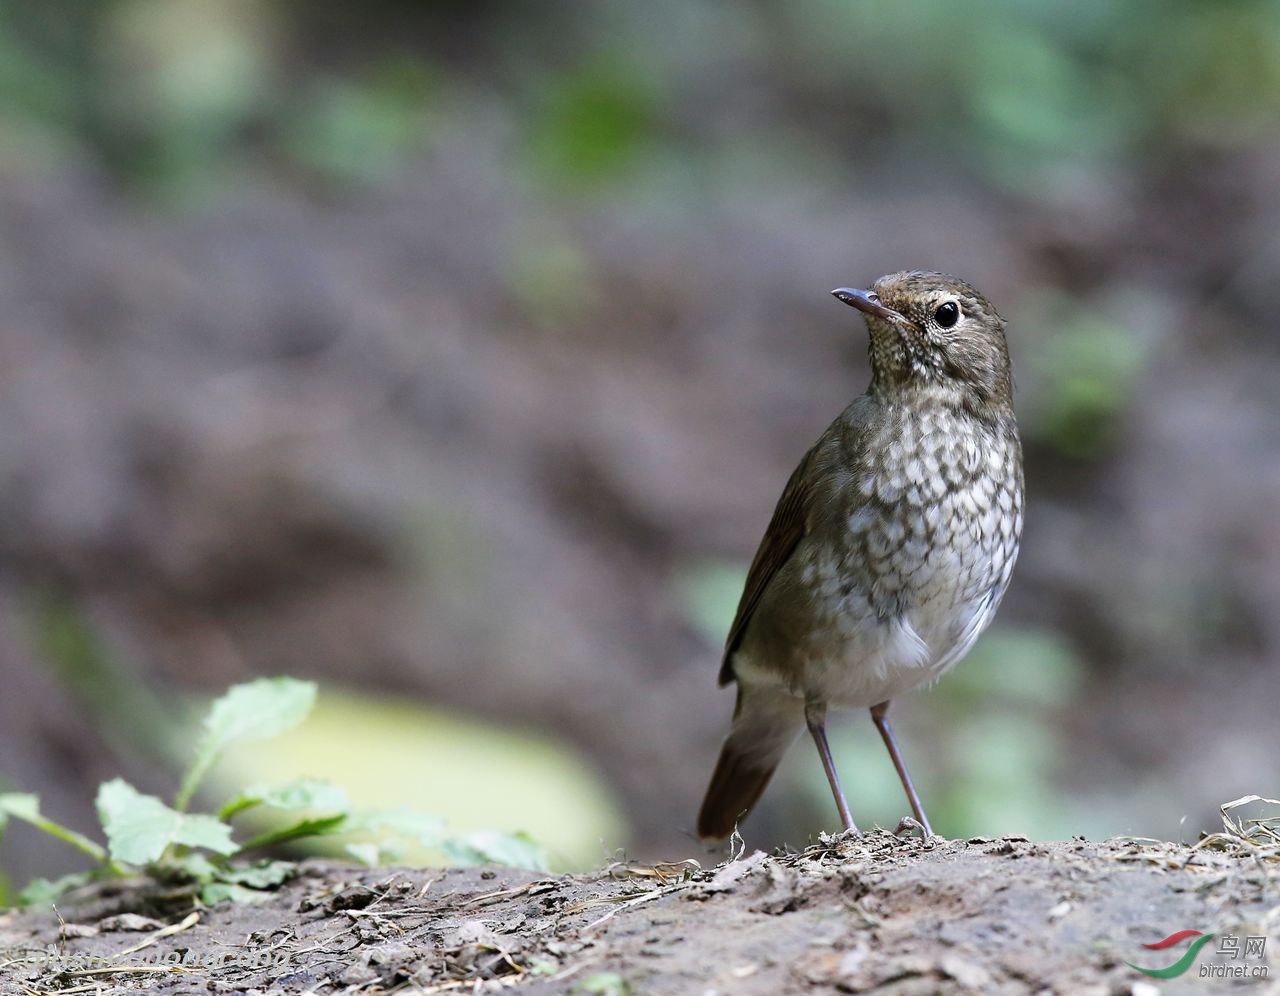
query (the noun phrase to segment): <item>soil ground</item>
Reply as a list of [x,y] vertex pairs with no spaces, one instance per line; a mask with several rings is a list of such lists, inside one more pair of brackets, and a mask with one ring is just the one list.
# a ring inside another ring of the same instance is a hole
[[[201,993],[437,993],[772,994],[828,992],[1133,994],[1280,991],[1280,866],[1246,850],[1222,851],[1145,841],[1040,843],[1016,837],[926,841],[875,831],[861,838],[829,837],[799,853],[739,855],[717,866],[618,864],[587,876],[553,876],[501,867],[436,870],[370,870],[324,863],[303,863],[297,877],[264,903],[175,911],[154,920],[139,913],[156,895],[127,888],[63,903],[58,913],[13,912],[0,919],[0,985],[5,993],[62,994],[143,990],[168,996]],[[1217,933],[1182,976],[1167,980],[1148,978],[1125,963],[1163,969],[1188,951],[1186,942],[1158,951],[1142,947],[1183,929]],[[1205,977],[1218,965],[1246,973],[1242,980]],[[1243,950],[1250,936],[1269,938],[1261,955]],[[1229,959],[1221,937],[1236,937],[1240,954]]]

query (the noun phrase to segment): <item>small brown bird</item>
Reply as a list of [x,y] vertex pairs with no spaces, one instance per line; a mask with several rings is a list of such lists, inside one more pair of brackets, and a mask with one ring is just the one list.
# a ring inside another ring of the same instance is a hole
[[719,684],[738,683],[736,710],[697,821],[702,838],[725,838],[758,800],[787,747],[806,724],[817,747],[844,829],[856,831],[828,746],[825,728],[826,707],[868,708],[893,761],[917,821],[932,832],[886,717],[892,698],[938,678],[963,657],[992,619],[1009,582],[1019,546],[1023,514],[1022,455],[1012,403],[1013,386],[1003,320],[984,296],[964,281],[942,273],[911,271],[883,276],[868,290],[836,289],[833,296],[863,312],[870,335],[871,384],[826,430],[792,473],[754,558],[725,648]]

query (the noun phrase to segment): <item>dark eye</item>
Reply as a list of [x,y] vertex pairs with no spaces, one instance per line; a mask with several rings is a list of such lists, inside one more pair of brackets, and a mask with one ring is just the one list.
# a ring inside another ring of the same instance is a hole
[[957,303],[953,301],[946,301],[935,310],[934,317],[936,324],[943,329],[949,329],[956,325],[960,317],[960,309]]

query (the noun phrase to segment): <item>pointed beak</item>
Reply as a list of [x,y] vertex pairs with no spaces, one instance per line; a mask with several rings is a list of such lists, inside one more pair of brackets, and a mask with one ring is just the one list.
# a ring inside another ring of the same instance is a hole
[[837,288],[831,292],[837,299],[865,313],[891,322],[897,325],[915,328],[915,323],[898,312],[883,305],[875,292],[866,290],[847,288]]

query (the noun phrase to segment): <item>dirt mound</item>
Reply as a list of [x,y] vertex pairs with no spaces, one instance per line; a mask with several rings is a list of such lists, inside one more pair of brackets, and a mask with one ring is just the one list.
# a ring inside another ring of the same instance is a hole
[[506,868],[379,871],[310,863],[268,903],[172,913],[162,922],[139,915],[140,904],[162,902],[166,897],[138,889],[84,897],[61,913],[10,914],[0,922],[0,974],[25,992],[65,993],[138,988],[165,994],[247,991],[274,993],[448,992],[746,994],[827,992],[1152,993],[1151,981],[1125,962],[1161,970],[1191,953],[1184,942],[1155,951],[1143,948],[1183,929],[1215,934],[1178,978],[1158,981],[1163,992],[1228,990],[1242,984],[1275,992],[1277,940],[1257,946],[1280,922],[1280,868],[1249,853],[1225,854],[1166,843],[1128,841],[1039,843],[1016,837],[920,841],[877,830],[859,839],[827,838],[799,853],[740,856],[707,870],[690,861],[657,866],[615,865],[591,876],[552,877]]

